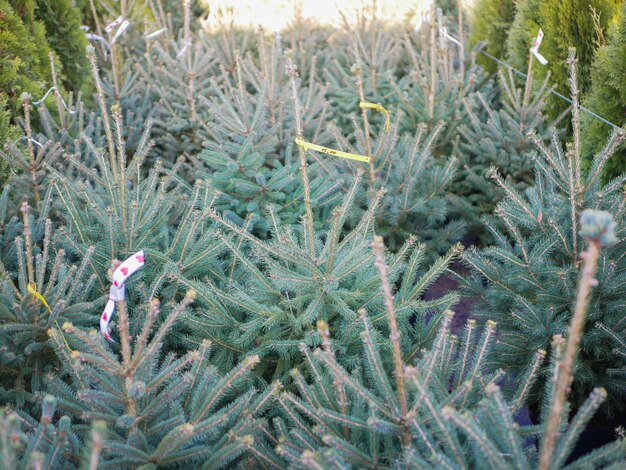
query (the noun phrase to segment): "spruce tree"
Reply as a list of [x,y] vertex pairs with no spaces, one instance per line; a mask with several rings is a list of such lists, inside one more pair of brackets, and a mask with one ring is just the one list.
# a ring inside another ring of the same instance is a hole
[[[362,193],[359,204],[367,209],[373,191],[381,189],[385,191],[376,220],[376,233],[386,238],[390,249],[394,251],[400,249],[408,238],[415,237],[427,246],[426,255],[431,260],[444,253],[466,233],[466,224],[462,221],[451,217],[450,193],[458,170],[458,161],[453,157],[444,162],[434,156],[434,149],[444,126],[443,121],[430,132],[425,124],[419,127],[415,136],[408,134],[398,136],[397,126],[393,126],[389,134],[381,130],[378,136],[372,140],[374,162],[367,192]],[[363,136],[359,135],[359,141],[364,142]],[[401,116],[395,118],[400,121]]]
[[[239,355],[248,351],[259,355],[264,360],[259,370],[267,380],[280,379],[302,360],[298,356],[299,343],[318,345],[320,338],[312,327],[320,319],[338,327],[345,347],[341,361],[350,364],[359,360],[354,345],[358,339],[355,326],[359,309],[370,305],[370,316],[377,321],[381,321],[383,305],[375,289],[378,283],[369,249],[376,212],[380,208],[380,193],[356,226],[347,232],[343,226],[350,213],[358,186],[358,179],[352,186],[341,205],[334,209],[326,227],[309,231],[306,220],[301,225],[282,225],[277,217],[273,217],[272,237],[266,241],[260,240],[214,211],[207,214],[221,225],[226,233],[218,233],[221,243],[233,251],[232,267],[224,274],[227,278],[204,284],[177,279],[184,285],[197,290],[199,302],[207,305],[188,318],[189,338],[209,338],[223,346],[221,361],[227,366]],[[393,257],[393,277],[400,281],[397,297],[404,321],[411,319],[417,325],[406,340],[417,350],[432,340],[441,312],[455,304],[459,297],[453,292],[431,301],[423,301],[420,296],[444,271],[461,250],[457,245],[426,270],[423,266],[426,248],[410,238]]]
[[10,192],[8,187],[2,192],[0,212],[3,216],[2,256],[0,266],[2,300],[0,307],[2,326],[0,333],[0,361],[4,371],[0,387],[2,399],[28,408],[36,395],[44,389],[43,381],[45,375],[59,366],[52,353],[47,337],[47,330],[51,328],[58,330],[64,321],[69,320],[81,325],[88,325],[91,318],[83,313],[93,308],[95,275],[90,275],[88,267],[92,260],[93,248],[87,250],[81,262],[75,265],[69,265],[63,250],[58,250],[53,241],[54,233],[52,221],[48,217],[51,204],[51,194],[49,190],[42,204],[44,209],[35,217],[27,202],[22,202],[21,217],[7,216],[7,206],[10,202]]
[[453,183],[454,191],[449,197],[453,200],[454,208],[451,212],[457,217],[466,220],[473,234],[480,233],[484,243],[490,236],[482,230],[480,219],[493,211],[503,194],[494,182],[488,178],[487,173],[491,167],[497,167],[511,185],[518,191],[522,191],[532,184],[534,178],[533,155],[536,149],[528,132],[533,130],[535,139],[545,142],[550,139],[550,125],[547,121],[544,112],[547,98],[551,90],[546,79],[539,87],[534,84],[534,73],[530,70],[522,88],[511,70],[501,69],[498,74],[500,95],[498,99],[492,99],[479,91],[463,100],[467,110],[467,121],[459,127],[459,132],[462,136],[456,154],[460,160],[459,167]]
[[[363,350],[360,367],[348,370],[338,358],[340,340],[332,340],[328,323],[320,321],[317,326],[321,341],[320,347],[313,350],[303,344],[301,350],[306,362],[306,370],[293,369],[288,388],[276,383],[276,401],[281,414],[271,422],[279,437],[276,452],[297,468],[355,467],[364,468],[390,468],[400,466],[411,468],[537,468],[540,464],[534,440],[527,437],[539,435],[542,450],[549,436],[545,423],[556,402],[551,398],[543,402],[542,423],[538,426],[520,426],[513,417],[524,401],[533,384],[539,377],[538,371],[546,358],[546,350],[537,350],[509,400],[501,384],[503,371],[488,368],[495,354],[496,322],[488,321],[480,334],[474,319],[468,321],[461,340],[449,331],[454,312],[446,311],[433,345],[416,355],[403,348],[404,329],[400,328],[384,260],[382,238],[375,238],[373,246],[386,307],[385,322],[390,326],[388,336],[368,320],[365,308],[360,313],[359,327]],[[596,387],[572,421],[564,419],[551,454],[552,468],[568,468],[568,458],[583,428],[606,398],[607,391]],[[626,455],[626,442],[623,437],[571,463],[574,468],[598,468],[604,465],[624,466]],[[555,337],[549,368],[555,378],[559,375],[563,338]],[[548,391],[556,387],[556,380],[547,380]]]
[[[490,248],[467,250],[464,261],[478,276],[465,282],[482,301],[477,312],[478,316],[497,320],[500,330],[498,365],[517,371],[526,369],[538,347],[548,349],[553,334],[565,334],[581,267],[579,257],[583,247],[580,237],[580,215],[584,208],[605,209],[615,214],[616,233],[620,235],[624,221],[624,175],[603,186],[601,179],[603,169],[624,137],[622,132],[614,133],[594,160],[592,168],[586,176],[582,172],[581,148],[577,84],[574,76],[575,60],[571,55],[569,61],[572,80],[574,142],[564,146],[555,133],[549,146],[531,133],[538,152],[533,158],[536,174],[534,186],[520,192],[495,169],[491,169],[490,176],[506,195],[494,210],[499,226],[486,219],[485,224],[495,240]],[[594,292],[588,315],[589,323],[582,338],[580,358],[575,372],[577,381],[572,394],[572,406],[579,407],[593,387],[602,386],[609,392],[604,411],[609,416],[623,409],[624,385],[624,344],[620,339],[624,334],[621,310],[624,293],[621,280],[625,269],[621,240],[602,251],[597,278],[599,286]],[[536,393],[544,394],[543,386]]]
[[[236,52],[234,72],[219,85],[213,81],[210,91],[211,96],[201,100],[212,119],[204,126],[210,137],[205,143],[205,149],[197,156],[197,177],[205,178],[220,195],[216,208],[238,225],[248,224],[248,229],[264,238],[269,235],[271,222],[267,214],[269,210],[285,224],[296,223],[302,214],[303,185],[298,170],[297,147],[294,143],[294,112],[289,80],[284,72],[286,61],[280,42],[274,40],[270,45],[260,33],[258,44],[258,58],[249,53],[244,61]],[[298,93],[305,106],[302,111],[302,124],[304,132],[317,144],[329,145],[330,137],[325,119],[329,114],[329,106],[325,98],[326,88],[316,81],[319,73],[313,60],[309,70],[310,80],[299,79]],[[339,202],[344,181],[334,164],[314,155],[314,161],[309,167],[311,199],[318,213],[326,213]]]
[[[227,27],[213,32],[195,29],[190,1],[173,16],[164,15],[161,2],[100,2],[93,27],[95,33],[123,14],[130,26],[119,36],[115,28],[87,48],[96,92],[92,100],[52,89],[45,100],[24,94],[18,98],[22,116],[11,116],[23,135],[2,151],[11,168],[10,185],[0,196],[0,361],[5,372],[1,381],[0,450],[13,467],[82,468],[262,468],[311,467],[532,468],[549,455],[553,468],[564,467],[580,432],[608,394],[611,407],[621,377],[580,377],[574,382],[576,417],[564,414],[569,397],[563,393],[575,355],[562,353],[563,338],[542,336],[539,325],[511,325],[507,296],[497,296],[481,324],[470,318],[462,332],[455,329],[452,311],[460,296],[455,290],[434,298],[425,293],[463,252],[454,242],[465,226],[450,215],[455,172],[471,138],[480,144],[472,158],[499,159],[512,155],[505,168],[523,183],[494,181],[508,194],[497,207],[509,214],[501,223],[515,241],[507,243],[498,226],[492,231],[503,248],[490,250],[513,264],[503,266],[496,279],[539,299],[525,282],[529,270],[557,292],[563,271],[571,292],[582,268],[581,286],[591,289],[594,273],[573,259],[584,246],[574,235],[580,226],[586,243],[601,245],[599,278],[580,357],[587,362],[598,331],[602,365],[623,367],[617,311],[621,301],[621,241],[606,247],[612,225],[604,212],[584,212],[582,223],[560,239],[586,205],[614,211],[619,239],[623,223],[623,201],[615,197],[622,180],[601,188],[595,169],[586,184],[575,184],[580,170],[557,149],[547,153],[540,95],[520,91],[510,77],[501,84],[507,99],[499,109],[493,83],[445,36],[441,15],[415,33],[394,29],[361,14],[358,25],[335,32],[296,18],[291,28],[272,37]],[[579,467],[624,466],[623,438],[572,464]],[[545,390],[539,426],[517,426],[514,417],[539,385]],[[145,266],[127,281],[123,297],[111,287],[123,259],[142,249]],[[509,361],[502,347],[514,328],[525,331],[528,360]],[[539,185],[525,190],[531,203],[517,194],[527,182],[523,160],[536,158]],[[560,295],[560,320],[552,332],[563,332],[572,296]],[[528,153],[522,132],[537,125],[537,156]],[[112,322],[96,331],[105,306],[116,306]],[[336,150],[369,156],[370,163],[338,158]],[[531,244],[538,262],[529,268],[522,259]],[[529,218],[524,208],[541,200],[541,213]],[[330,147],[328,153],[314,153],[303,141]],[[51,68],[52,86],[62,79],[58,68]],[[517,375],[496,368],[503,358]],[[373,110],[358,107],[361,101],[379,103]],[[549,239],[551,251],[541,250],[542,236]]]
[[246,382],[246,377],[259,360],[258,356],[250,356],[223,377],[209,362],[211,345],[209,341],[202,342],[198,348],[180,356],[162,353],[164,338],[195,297],[194,291],[188,291],[181,302],[166,308],[160,327],[153,333],[153,327],[162,314],[159,300],[154,298],[142,313],[141,325],[131,337],[126,300],[118,301],[121,355],[110,347],[99,333],[83,331],[70,323],[65,323],[62,328],[74,350],[69,352],[58,331],[51,329],[49,334],[69,376],[65,379],[50,374],[48,387],[59,397],[59,407],[77,420],[88,423],[98,420],[106,421],[109,430],[101,457],[102,463],[114,468],[135,468],[144,465],[150,468],[179,466],[186,463],[207,468],[232,466],[248,457],[247,465],[258,465],[273,459],[265,447],[261,429],[263,422],[257,418],[272,389],[257,395]]
[[55,416],[58,412],[58,401],[53,395],[47,395],[42,399],[41,410],[41,415],[38,420],[17,411],[4,408],[0,409],[0,452],[2,456],[2,468],[11,469],[44,468],[76,468],[81,461],[83,468],[96,468],[106,432],[106,427],[102,421],[95,421],[84,447],[83,448],[69,417],[65,415],[59,418]]
[[157,23],[159,35],[153,39],[148,37],[140,38],[145,48],[146,61],[139,70],[149,94],[159,99],[149,98],[156,103],[155,130],[155,138],[157,146],[162,157],[173,162],[183,153],[194,155],[201,149],[201,145],[209,136],[206,130],[206,124],[210,116],[205,108],[200,105],[199,96],[209,97],[213,94],[211,87],[219,72],[213,52],[213,41],[204,34],[200,33],[195,34],[191,28],[191,18],[190,3],[184,2],[184,27],[172,31],[163,18]]

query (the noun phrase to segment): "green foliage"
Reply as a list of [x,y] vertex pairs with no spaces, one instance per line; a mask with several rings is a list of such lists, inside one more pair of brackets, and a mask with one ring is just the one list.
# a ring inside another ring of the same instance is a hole
[[[275,398],[281,415],[272,422],[280,437],[277,452],[295,468],[335,468],[339,467],[390,468],[400,465],[407,468],[538,468],[537,449],[531,436],[542,436],[543,426],[519,426],[514,417],[528,389],[537,378],[536,367],[545,359],[545,350],[536,354],[534,368],[530,369],[511,400],[505,399],[505,391],[498,384],[502,377],[501,371],[489,372],[486,366],[494,357],[495,323],[488,322],[482,334],[478,334],[473,319],[468,322],[461,341],[449,331],[452,313],[448,311],[432,347],[422,352],[413,365],[404,367],[403,377],[399,379],[391,373],[386,353],[394,340],[384,337],[362,313],[359,326],[363,349],[361,365],[350,373],[336,359],[339,341],[331,341],[327,325],[322,323],[317,326],[323,338],[323,347],[313,350],[302,345],[307,371],[292,370],[291,378],[295,391],[284,390]],[[567,460],[583,428],[606,397],[606,390],[596,389],[570,423],[563,422],[552,468],[569,468]],[[626,458],[626,441],[622,438],[572,463],[573,468],[597,468],[608,463],[623,465]],[[401,380],[406,383],[406,389],[398,387]]]
[[[472,281],[468,281],[469,288],[483,300],[477,315],[498,320],[501,335],[497,365],[517,370],[525,369],[538,348],[548,349],[553,334],[565,334],[574,301],[580,266],[579,257],[584,246],[579,234],[579,218],[584,208],[604,209],[614,214],[619,234],[624,227],[624,177],[615,179],[605,186],[601,185],[601,175],[604,167],[624,137],[622,133],[615,133],[596,157],[587,177],[582,176],[579,133],[575,132],[573,145],[564,147],[555,134],[549,147],[533,134],[538,153],[533,160],[536,173],[535,185],[520,193],[494,169],[490,174],[506,195],[494,211],[502,230],[487,220],[486,225],[494,237],[494,246],[480,250],[469,250],[464,261],[479,275]],[[626,272],[621,241],[602,251],[597,276],[599,286],[594,292],[587,316],[588,324],[583,336],[572,397],[573,406],[579,407],[592,388],[602,386],[610,392],[604,411],[610,415],[623,409],[625,363],[624,358],[622,300],[625,295],[623,281]],[[578,129],[578,115],[575,111],[572,128]],[[489,282],[484,290],[483,281]]]
[[[471,33],[469,39],[469,43],[472,47],[483,41],[486,41],[485,51],[494,56],[501,59],[506,56],[506,45],[510,27],[514,20],[516,4],[515,0],[477,0],[473,6],[471,25]],[[488,72],[493,73],[497,71],[497,65],[492,59],[485,57],[478,57],[477,60]]]
[[455,191],[449,196],[454,200],[455,209],[453,213],[469,223],[473,234],[480,234],[483,243],[489,239],[489,235],[485,233],[479,219],[491,213],[504,194],[488,176],[489,169],[496,166],[506,178],[508,183],[517,191],[522,191],[532,185],[534,177],[533,155],[536,150],[531,138],[527,133],[532,130],[535,137],[541,141],[549,140],[548,126],[544,115],[545,101],[550,91],[546,80],[538,89],[534,90],[532,74],[525,82],[523,89],[518,86],[518,82],[510,69],[508,74],[500,69],[499,78],[500,100],[495,100],[479,91],[474,95],[464,100],[468,118],[458,129],[462,137],[457,153],[460,163],[453,185]]
[[[598,49],[592,66],[591,87],[584,101],[585,106],[617,125],[622,127],[626,122],[625,116],[626,110],[626,81],[624,77],[626,70],[625,54],[626,50],[626,4],[623,4],[618,12],[617,18],[607,35],[607,42]],[[584,116],[583,121],[583,155],[586,169],[590,166],[594,155],[602,149],[602,144],[609,132],[609,126],[596,119]],[[602,178],[607,181],[626,171],[626,151],[621,147],[607,164]]]
[[[14,117],[22,104],[21,93],[30,93],[38,97],[50,76],[50,63],[48,57],[50,51],[44,35],[45,31],[42,24],[33,18],[33,2],[29,0],[13,3],[6,0],[0,0],[0,65],[0,149],[12,139],[16,138],[19,133],[16,127]],[[0,169],[0,186],[4,186],[9,171],[6,164],[3,160]]]
[[[567,95],[569,90],[567,66],[565,61],[569,47],[576,47],[580,70],[580,88],[582,93],[589,92],[592,81],[592,64],[595,60],[596,50],[601,42],[599,36],[598,28],[605,33],[617,14],[622,0],[599,0],[595,1],[571,0],[562,1],[558,0],[541,1],[537,0],[518,0],[516,4],[515,18],[510,28],[506,45],[508,62],[514,67],[523,71],[528,67],[529,49],[537,35],[538,30],[542,29],[545,35],[539,51],[549,60],[548,66],[542,66],[535,61],[533,69],[538,79],[543,80],[549,73],[558,92]],[[556,119],[569,105],[559,98],[554,97],[549,99],[547,108],[551,119]],[[597,148],[601,147],[601,143],[607,136],[596,139]]]
[[[596,31],[592,14],[592,8],[599,16],[599,24],[602,29],[606,29],[622,0],[548,0],[541,3],[539,7],[540,16],[539,26],[543,29],[545,36],[542,43],[540,51],[549,61],[548,65],[537,69],[544,73],[550,70],[552,79],[557,86],[557,91],[567,95],[569,91],[568,68],[566,61],[568,54],[568,48],[572,47],[576,48],[580,72],[580,89],[582,93],[586,93],[591,83],[591,68],[597,46]],[[554,97],[549,103],[550,116],[553,120],[569,106],[566,102]]]
[[[53,78],[51,71],[51,63],[60,71],[62,63],[68,77],[72,84],[70,88],[77,90],[82,84],[84,72],[80,70],[81,59],[85,63],[83,52],[86,42],[79,28],[80,22],[77,11],[68,0],[21,0],[17,2],[9,2],[2,0],[0,4],[0,89],[0,149],[3,149],[8,141],[19,137],[15,117],[22,105],[24,93],[40,100]],[[0,164],[0,186],[4,184],[8,172],[6,164],[3,160]],[[57,57],[57,52],[60,57],[60,62]]]
[[144,82],[149,86],[148,90],[159,98],[155,118],[156,144],[164,158],[173,162],[183,151],[193,156],[201,149],[201,145],[208,137],[205,124],[210,119],[206,109],[197,103],[197,96],[210,96],[212,82],[217,72],[216,61],[211,52],[211,43],[205,35],[199,34],[193,37],[193,41],[185,50],[183,55],[179,55],[185,46],[186,40],[182,32],[174,42],[167,32],[155,40],[153,45],[146,40],[149,49],[145,66],[140,69],[140,73],[144,75]]
[[[363,348],[359,360],[351,372],[342,366],[336,355],[340,352],[340,340],[331,341],[328,326],[323,322],[318,323],[318,331],[322,338],[322,347],[314,350],[303,345],[302,353],[306,360],[306,370],[292,370],[291,379],[297,393],[287,390],[281,392],[276,399],[282,415],[273,422],[279,433],[278,453],[299,468],[307,468],[316,463],[321,466],[356,466],[362,468],[389,468],[396,462],[403,462],[408,466],[445,466],[449,468],[461,468],[470,463],[470,456],[466,455],[457,428],[443,417],[442,407],[455,404],[465,411],[475,407],[484,393],[484,386],[500,379],[500,373],[485,373],[484,366],[494,341],[494,324],[487,327],[476,348],[477,335],[474,320],[468,323],[462,343],[449,330],[453,312],[445,313],[432,348],[418,352],[405,343],[403,359],[412,366],[404,367],[404,378],[393,377],[390,353],[393,341],[369,321],[363,309],[356,323]],[[405,382],[406,390],[400,389],[399,382]]]
[[[236,53],[234,73],[219,85],[212,83],[210,98],[202,100],[212,119],[205,125],[211,140],[205,141],[205,148],[198,157],[197,176],[206,179],[213,188],[221,193],[216,207],[240,227],[247,223],[249,230],[263,237],[268,237],[271,221],[268,216],[269,210],[285,224],[296,224],[303,212],[303,183],[298,171],[297,148],[293,143],[295,135],[293,102],[290,98],[290,83],[284,71],[286,61],[279,43],[275,41],[269,46],[261,35],[258,45],[259,59],[249,56],[243,61]],[[343,182],[334,166],[312,154],[312,162],[307,169],[310,179],[311,198],[317,212],[322,213],[335,205],[340,198]],[[317,143],[327,145],[328,133],[320,131],[328,104],[324,99],[325,89],[315,80],[298,85],[298,97],[305,105],[302,110],[304,133]],[[318,72],[311,66],[310,73],[314,79]]]
[[163,312],[165,319],[155,333],[152,328],[162,312],[158,300],[154,300],[142,312],[141,327],[130,337],[125,302],[118,303],[122,350],[122,358],[94,331],[86,332],[66,322],[63,328],[75,350],[69,354],[58,330],[50,330],[51,339],[70,376],[64,380],[53,374],[49,378],[49,387],[59,398],[59,408],[83,422],[102,420],[107,423],[108,432],[101,458],[102,465],[113,468],[153,468],[176,467],[185,463],[200,468],[233,467],[254,443],[255,451],[245,465],[254,465],[254,456],[267,454],[261,434],[262,421],[256,419],[272,390],[257,395],[246,382],[246,376],[259,361],[257,356],[249,357],[223,377],[210,362],[210,341],[204,341],[198,348],[178,357],[172,354],[162,355],[163,339],[195,297],[193,292],[188,292],[182,301]]
[[[581,185],[564,176],[579,176],[579,167],[548,133],[542,113],[546,86],[520,88],[510,75],[495,83],[432,23],[414,31],[390,28],[364,9],[357,16],[357,27],[321,28],[297,16],[287,30],[271,36],[238,30],[219,17],[216,32],[200,30],[188,5],[155,2],[101,2],[90,23],[94,32],[123,13],[132,25],[108,48],[99,40],[86,48],[96,92],[94,99],[51,92],[44,103],[22,94],[1,131],[15,139],[1,151],[11,170],[9,187],[0,195],[0,402],[12,410],[0,416],[0,450],[13,467],[81,468],[268,468],[303,467],[534,468],[550,398],[560,348],[551,333],[564,332],[578,271],[577,217],[586,206],[614,212],[618,241],[603,254],[581,358],[594,366],[580,367],[572,402],[579,414],[564,420],[553,467],[564,466],[581,431],[608,394],[609,410],[614,410],[623,390],[623,330],[617,314],[623,302],[621,243],[625,212],[618,179],[603,187],[598,179],[608,148]],[[467,282],[487,300],[480,317],[499,319],[479,329],[471,318],[460,333],[450,311],[460,299],[460,291],[431,291],[464,249],[454,242],[466,232],[467,221],[489,211],[504,193],[496,208],[502,222],[486,221],[500,247],[472,252],[465,261],[497,266],[494,284],[483,293],[483,276]],[[141,248],[146,254],[146,266],[127,282],[124,300],[117,300],[108,343],[96,329],[115,265]],[[574,464],[579,466],[624,465],[623,438]],[[543,386],[542,424],[518,427],[515,416]],[[295,137],[335,149],[371,156],[371,163],[361,163],[298,147]],[[550,328],[518,313],[521,305],[556,311]],[[497,163],[509,179],[485,183],[486,168]],[[358,108],[360,101],[379,102],[391,115],[389,127],[382,112]]]
[[69,90],[79,91],[88,75],[88,64],[83,52],[88,43],[81,28],[81,17],[80,13],[71,0],[35,0],[35,16],[46,28],[46,39],[51,48],[57,55],[62,66],[63,76],[63,87]]
[[50,49],[46,40],[44,26],[35,19],[33,11],[34,5],[31,0],[26,0],[14,3],[3,0],[0,3],[0,55],[3,59],[0,63],[0,100],[7,100],[9,109],[12,115],[18,110],[21,104],[21,93],[29,93],[35,96],[39,96],[45,85],[50,78],[50,61],[48,57]]
[[442,10],[442,13],[451,19],[457,17],[459,1],[457,0],[436,0],[435,5]]
[[[71,425],[70,419],[67,415],[55,420],[55,414],[57,410],[57,399],[51,395],[47,395],[42,399],[40,420],[36,420],[28,416],[24,416],[17,412],[5,409],[0,409],[0,452],[2,456],[0,468],[8,470],[12,469],[43,468],[44,464],[47,468],[56,469],[74,467],[78,460],[81,448],[81,444]],[[98,433],[101,427],[99,423],[94,429],[94,433]],[[93,445],[90,453],[96,455]]]
[[[358,108],[359,101],[367,101],[381,104],[399,117],[398,130],[399,135],[406,133],[416,135],[424,124],[432,131],[444,124],[433,144],[434,157],[448,158],[458,135],[458,126],[466,114],[461,100],[483,86],[488,87],[486,75],[475,63],[468,64],[463,75],[451,66],[451,61],[461,61],[458,49],[436,27],[431,33],[429,24],[423,25],[418,31],[399,37],[389,30],[378,20],[365,18],[351,35],[338,32],[332,36],[332,61],[326,65],[330,85],[328,93],[332,108],[338,116],[337,123],[340,130],[347,134],[354,121],[352,116]],[[374,155],[365,135],[357,143],[362,152]],[[373,116],[373,124],[382,121],[381,116]],[[360,119],[366,120],[362,111]]]
[[83,325],[89,324],[89,317],[83,313],[94,307],[92,291],[97,277],[88,275],[87,267],[90,263],[93,249],[88,250],[85,257],[79,265],[69,265],[66,260],[64,250],[54,250],[52,222],[47,218],[50,205],[50,193],[43,203],[44,209],[36,219],[27,203],[22,204],[22,222],[15,217],[6,220],[6,206],[9,202],[9,187],[2,192],[2,213],[5,217],[2,241],[3,256],[0,262],[1,290],[0,316],[2,323],[0,331],[0,362],[4,371],[0,385],[3,399],[21,405],[33,400],[35,394],[42,391],[43,376],[58,367],[48,343],[47,329],[59,327],[67,319]]
[[[524,71],[528,68],[529,54],[529,50],[537,36],[538,31],[544,26],[540,14],[540,8],[543,2],[540,0],[517,0],[515,3],[515,17],[509,29],[506,45],[506,61],[518,70]],[[542,41],[541,54],[544,55],[543,42]],[[536,60],[535,62],[538,68],[542,65],[537,65]]]
[[[267,381],[283,378],[294,367],[299,365],[298,348],[302,341],[312,346],[319,344],[319,338],[312,326],[319,320],[325,321],[341,332],[344,346],[341,361],[351,365],[359,360],[354,345],[358,337],[354,326],[359,310],[367,306],[374,323],[384,320],[384,306],[381,300],[379,279],[374,269],[371,248],[375,215],[380,203],[380,194],[375,198],[356,226],[350,230],[345,229],[346,219],[351,215],[359,181],[353,184],[341,205],[335,208],[325,227],[314,232],[314,240],[308,239],[305,227],[283,224],[273,215],[272,237],[266,241],[260,240],[214,211],[208,214],[227,231],[217,235],[233,255],[232,267],[214,282],[184,284],[197,290],[199,302],[207,305],[187,318],[190,340],[209,338],[223,347],[221,362],[227,367],[238,354],[258,354],[262,360],[259,371]],[[428,269],[422,268],[426,248],[410,238],[392,258],[393,278],[399,282],[397,297],[405,323],[411,319],[415,324],[405,341],[417,350],[432,340],[441,312],[455,304],[458,298],[454,292],[430,301],[421,300],[421,295],[445,270],[461,249],[455,247]]]
[[[0,96],[0,147],[4,145],[7,142],[20,136],[14,126],[11,126],[10,117],[10,113],[7,109],[7,96]],[[0,160],[0,190],[2,190],[9,176],[9,168],[7,162],[3,160]]]
[[[449,194],[452,190],[458,164],[456,158],[450,158],[445,162],[438,162],[433,155],[433,150],[444,125],[442,121],[439,126],[429,132],[426,125],[420,126],[415,136],[407,135],[399,137],[393,132],[389,135],[383,133],[374,142],[376,156],[374,166],[375,182],[370,184],[369,194],[376,189],[382,188],[388,192],[382,200],[380,209],[377,213],[376,232],[385,238],[389,247],[394,251],[399,250],[408,238],[416,237],[427,245],[427,256],[432,259],[436,258],[437,253],[444,253],[465,234],[466,223],[456,219],[450,221],[450,207]],[[364,196],[362,204],[367,207],[368,199]]]

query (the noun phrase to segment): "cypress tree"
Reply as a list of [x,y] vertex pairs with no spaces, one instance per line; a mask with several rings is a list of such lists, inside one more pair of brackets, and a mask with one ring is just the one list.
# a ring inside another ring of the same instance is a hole
[[[9,2],[5,0],[0,0],[0,148],[11,138],[15,137],[17,130],[13,125],[12,116],[21,106],[21,93],[39,94],[50,74],[50,68],[48,56],[49,48],[44,35],[45,30],[39,22],[34,20],[33,13],[34,5],[31,0],[25,0],[17,2]],[[8,175],[8,170],[5,162],[0,159],[0,188],[4,185]]]
[[8,103],[9,112],[13,113],[19,109],[21,105],[20,95],[25,92],[36,95],[42,90],[44,84],[50,77],[50,67],[48,55],[50,50],[45,38],[45,30],[42,24],[34,19],[34,3],[30,0],[11,2],[4,0],[0,0],[0,56],[0,100],[5,99]]
[[541,22],[539,9],[541,4],[541,0],[517,0],[515,5],[516,9],[514,20],[509,30],[506,46],[506,54],[507,62],[519,70],[526,70],[528,62],[529,48],[535,38],[540,27]]
[[[485,50],[496,57],[503,58],[506,51],[505,47],[509,29],[514,19],[515,11],[515,4],[514,0],[477,0],[476,4],[474,5],[471,26],[472,31],[469,40],[472,47],[482,41],[486,41],[487,43]],[[482,56],[477,58],[479,63],[488,71],[493,74],[497,69],[497,64],[489,58]]]
[[[622,4],[616,20],[608,35],[607,43],[598,49],[592,68],[591,88],[585,101],[585,105],[608,120],[620,126],[626,125],[626,4]],[[592,163],[593,155],[600,151],[610,130],[608,125],[592,117],[586,116],[583,122],[583,151],[585,159],[585,166],[589,167]],[[626,150],[622,147],[613,156],[606,166],[604,176],[606,180],[626,171]]]
[[84,51],[87,45],[87,41],[83,33],[80,29],[81,17],[79,10],[73,5],[71,0],[36,0],[35,16],[45,27],[47,40],[50,46],[58,56],[63,67],[64,75],[63,85],[67,89],[78,91],[84,82],[88,72],[88,66]]
[[[539,8],[539,27],[543,29],[545,35],[540,52],[551,62],[547,67],[536,68],[540,79],[549,69],[558,91],[567,95],[569,90],[568,71],[566,60],[569,47],[576,47],[580,76],[579,88],[583,94],[589,89],[592,63],[596,47],[596,29],[593,18],[592,9],[599,15],[600,27],[606,29],[608,23],[614,14],[618,5],[622,3],[622,0],[548,0],[541,3]],[[560,99],[555,98],[548,102],[548,110],[550,115],[553,119],[568,108],[568,103]]]

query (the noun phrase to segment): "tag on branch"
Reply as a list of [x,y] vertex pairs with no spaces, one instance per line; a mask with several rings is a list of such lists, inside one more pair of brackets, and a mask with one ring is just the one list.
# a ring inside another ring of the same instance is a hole
[[144,253],[143,250],[134,254],[119,265],[114,271],[112,275],[112,283],[109,294],[109,299],[100,318],[100,328],[102,333],[107,340],[113,341],[110,335],[109,324],[113,316],[115,309],[115,302],[124,300],[125,296],[125,283],[127,279],[140,269],[144,267],[145,263]]
[[537,59],[544,66],[548,64],[548,60],[542,55],[538,51],[540,45],[543,39],[544,34],[542,30],[540,29],[534,42],[529,50]]

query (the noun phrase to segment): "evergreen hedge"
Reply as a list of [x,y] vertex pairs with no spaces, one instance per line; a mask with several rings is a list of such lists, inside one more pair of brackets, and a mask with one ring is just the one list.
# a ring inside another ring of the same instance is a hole
[[[588,95],[585,101],[586,106],[616,125],[621,126],[626,125],[626,3],[621,6],[618,15],[607,36],[606,44],[598,49],[592,68],[591,78],[592,84]],[[610,130],[609,126],[595,118],[586,115],[583,124],[583,149],[586,167],[591,166],[593,155],[602,150],[606,137]],[[604,179],[610,179],[626,171],[626,151],[622,146],[606,165]]]
[[[471,30],[469,40],[469,44],[473,47],[482,41],[486,41],[485,51],[498,58],[503,58],[506,53],[506,45],[508,33],[515,16],[515,4],[514,0],[477,0],[474,6],[471,24]],[[481,55],[477,59],[481,66],[491,73],[497,72],[497,63],[491,59]]]

